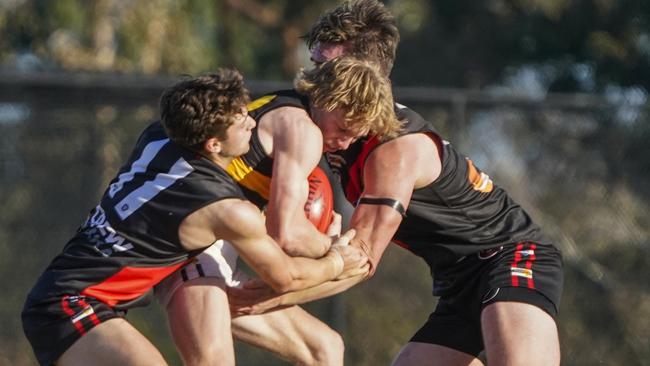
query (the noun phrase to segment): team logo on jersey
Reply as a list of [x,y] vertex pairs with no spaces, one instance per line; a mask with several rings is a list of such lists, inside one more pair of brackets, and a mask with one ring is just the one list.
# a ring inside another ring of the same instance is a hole
[[478,258],[482,260],[485,260],[491,258],[500,252],[503,248],[503,246],[499,246],[501,247],[486,249],[479,252],[478,253]]
[[511,267],[511,275],[513,276],[522,277],[530,279],[534,278],[533,277],[533,273],[532,269],[523,268],[515,267]]
[[105,212],[99,204],[93,211],[90,216],[82,227],[84,229],[84,233],[90,241],[92,241],[97,249],[104,257],[108,257],[117,252],[124,252],[133,249],[134,247],[132,243],[118,233],[116,231],[107,220]]
[[479,171],[474,165],[472,161],[468,158],[466,159],[468,166],[468,180],[472,185],[474,190],[484,193],[490,193],[493,189],[493,183],[489,176],[484,173]]

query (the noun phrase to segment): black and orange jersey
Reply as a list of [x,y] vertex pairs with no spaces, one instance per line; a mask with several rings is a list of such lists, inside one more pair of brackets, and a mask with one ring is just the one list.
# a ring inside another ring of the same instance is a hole
[[[414,111],[397,104],[395,110],[398,117],[403,123],[403,130],[400,136],[415,133],[426,133],[438,145],[442,166],[440,176],[427,186],[414,190],[406,214],[395,235],[393,241],[421,256],[432,266],[448,258],[466,255],[507,244],[529,241],[541,244],[550,244],[526,212],[468,158],[457,152],[449,142],[443,140],[431,124]],[[340,177],[349,202],[357,202],[363,191],[363,167],[367,158],[381,142],[375,137],[369,137],[358,141],[347,150],[328,154],[328,160]]]
[[189,252],[181,246],[178,231],[181,222],[191,213],[214,202],[229,198],[244,199],[243,192],[226,171],[210,160],[170,141],[160,123],[156,122],[149,126],[140,137],[129,159],[109,185],[100,202],[91,212],[76,234],[66,245],[62,253],[55,258],[41,276],[29,296],[30,300],[67,294],[72,295],[79,294],[95,298],[112,306],[125,306],[140,298],[165,277],[186,263],[202,250]]
[[[249,151],[244,155],[233,160],[227,169],[228,173],[239,183],[247,198],[261,208],[268,202],[273,164],[273,159],[265,153],[259,139],[258,130],[258,125],[252,130],[252,134]],[[274,109],[282,107],[294,107],[304,109],[309,113],[309,104],[307,98],[299,94],[294,90],[281,90],[261,97],[253,101],[247,106],[249,115],[257,122],[268,112]]]

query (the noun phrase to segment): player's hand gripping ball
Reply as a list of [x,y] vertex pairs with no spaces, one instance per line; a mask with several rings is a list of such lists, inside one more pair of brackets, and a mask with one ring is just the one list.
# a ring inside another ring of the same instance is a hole
[[322,170],[317,166],[308,177],[309,191],[307,200],[304,209],[307,217],[321,233],[326,233],[328,228],[332,221],[333,217],[333,192],[329,180]]

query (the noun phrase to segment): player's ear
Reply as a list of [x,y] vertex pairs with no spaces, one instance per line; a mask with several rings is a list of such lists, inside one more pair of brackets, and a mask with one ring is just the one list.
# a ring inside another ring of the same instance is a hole
[[220,140],[214,137],[206,140],[203,145],[204,148],[207,152],[216,154],[220,152],[222,149],[222,144]]

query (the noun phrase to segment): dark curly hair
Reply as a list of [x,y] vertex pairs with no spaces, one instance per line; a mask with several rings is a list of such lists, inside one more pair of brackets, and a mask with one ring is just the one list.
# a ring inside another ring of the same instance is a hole
[[180,81],[164,91],[160,100],[161,120],[167,134],[171,140],[185,147],[196,148],[207,140],[213,137],[225,140],[227,128],[234,122],[234,116],[241,113],[242,109],[250,101],[249,92],[244,86],[243,77],[236,69],[219,69],[214,73]]
[[379,64],[384,75],[389,75],[396,56],[396,51],[400,38],[399,31],[394,17],[382,3],[376,0],[358,0],[354,1],[347,1],[335,8],[323,14],[303,37],[310,51],[320,43],[348,43],[353,56],[362,59],[368,59]]

